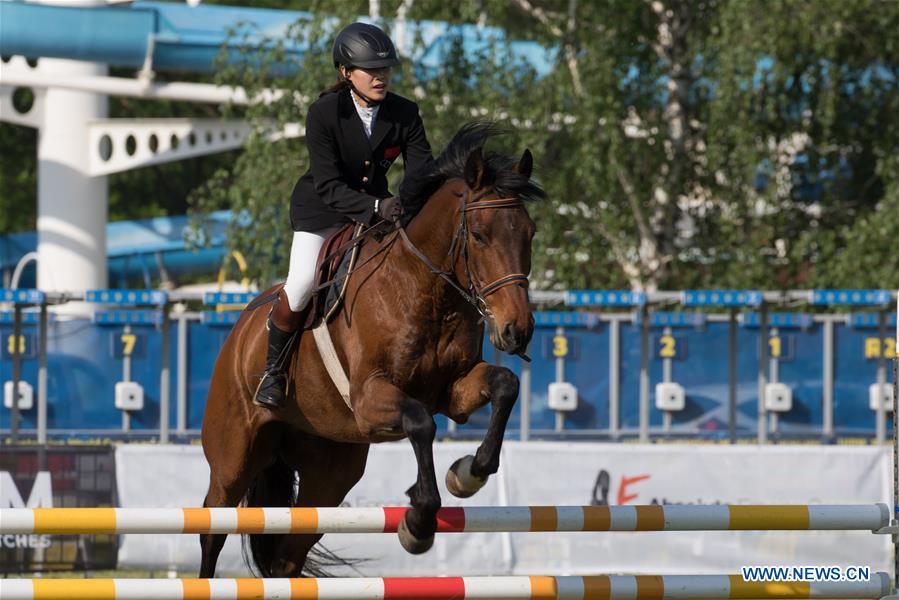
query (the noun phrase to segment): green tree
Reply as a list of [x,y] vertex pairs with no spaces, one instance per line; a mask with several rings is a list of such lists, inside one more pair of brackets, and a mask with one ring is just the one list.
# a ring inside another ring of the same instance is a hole
[[[646,290],[683,287],[795,287],[799,285],[851,285],[854,279],[829,266],[837,252],[850,265],[853,253],[871,251],[854,242],[866,226],[892,207],[887,191],[895,177],[885,163],[895,150],[896,127],[888,117],[896,111],[898,5],[873,1],[851,3],[823,0],[813,4],[791,0],[765,3],[673,0],[586,2],[582,0],[484,0],[459,3],[397,0],[376,3],[388,29],[402,27],[403,19],[479,23],[508,30],[505,38],[492,38],[486,28],[473,57],[462,52],[463,38],[451,36],[440,72],[423,74],[407,61],[398,75],[396,91],[418,99],[433,145],[439,150],[461,123],[475,117],[497,119],[511,131],[498,147],[513,154],[529,146],[537,158],[537,175],[552,200],[530,208],[539,225],[532,278],[538,288],[623,287]],[[252,229],[235,226],[229,242],[251,256],[255,274],[265,279],[283,276],[287,246],[287,199],[293,183],[308,164],[302,139],[272,141],[272,134],[288,123],[302,123],[307,105],[335,77],[328,50],[336,27],[365,11],[365,5],[323,1],[300,4],[315,15],[295,28],[294,40],[313,44],[292,77],[269,77],[269,64],[284,58],[279,44],[264,50],[247,50],[253,68],[231,67],[220,72],[219,82],[245,85],[253,94],[268,86],[292,91],[273,103],[250,106],[245,112],[258,131],[231,168],[221,170],[193,199],[198,212],[230,206],[254,222]],[[557,50],[555,69],[542,79],[513,57],[509,39],[534,40]],[[889,250],[879,247],[881,264],[890,264]]]

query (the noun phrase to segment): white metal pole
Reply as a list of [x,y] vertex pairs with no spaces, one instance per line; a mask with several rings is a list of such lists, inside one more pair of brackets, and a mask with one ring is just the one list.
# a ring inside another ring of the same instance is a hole
[[[555,361],[555,382],[565,382],[565,360],[564,356],[558,356]],[[560,411],[556,411],[555,416],[555,432],[561,432],[564,430],[564,413]],[[565,328],[560,326],[556,328],[555,335],[560,337],[565,335]]]
[[[769,354],[769,383],[779,383],[779,357],[775,357],[772,350]],[[770,413],[770,425],[771,431],[775,436],[779,436],[779,416],[777,412]],[[778,328],[770,328],[768,338],[763,342],[767,344],[768,349],[771,349],[771,342],[772,338],[780,336]]]
[[[672,380],[673,363],[672,359],[669,357],[662,360],[663,374],[662,381],[669,384]],[[672,424],[672,412],[665,410],[667,411],[663,411],[663,432],[667,434],[670,433]],[[673,330],[670,326],[663,329],[663,335],[671,337],[673,334]]]
[[48,308],[45,300],[40,306],[39,325],[39,361],[37,395],[37,438],[38,444],[43,445],[47,443],[47,433],[48,365],[48,346]]
[[187,432],[187,406],[188,384],[187,376],[188,362],[188,346],[189,322],[184,314],[178,315],[177,336],[177,352],[176,356],[177,374],[176,384],[177,412],[176,429],[178,434],[183,435]]
[[[107,287],[106,243],[105,234],[107,215],[107,186],[106,177],[89,177],[89,152],[99,152],[98,148],[88,148],[89,121],[107,117],[107,97],[92,93],[64,90],[51,87],[47,91],[38,145],[38,184],[37,251],[38,255],[37,284],[44,291],[80,291]],[[40,59],[37,69],[46,74],[98,76],[107,74],[105,65],[59,59]]]
[[886,442],[886,408],[884,399],[887,388],[887,369],[888,361],[884,347],[887,339],[887,326],[888,312],[885,308],[878,313],[878,341],[880,346],[880,350],[877,363],[876,379],[878,399],[875,414],[876,421],[875,428],[875,434],[876,444],[882,447]]

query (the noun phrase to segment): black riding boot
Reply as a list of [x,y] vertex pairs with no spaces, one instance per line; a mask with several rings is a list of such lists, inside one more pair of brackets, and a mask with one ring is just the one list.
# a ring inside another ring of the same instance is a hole
[[269,318],[268,325],[268,337],[266,367],[253,399],[255,403],[268,408],[279,408],[283,406],[286,389],[287,375],[286,371],[293,343],[292,339],[296,332],[288,332],[280,330]]

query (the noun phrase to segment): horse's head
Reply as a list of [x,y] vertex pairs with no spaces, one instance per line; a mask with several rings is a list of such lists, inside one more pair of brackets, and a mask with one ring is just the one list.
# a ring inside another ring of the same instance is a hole
[[461,246],[455,274],[461,283],[468,286],[476,295],[490,327],[490,339],[495,347],[511,354],[524,354],[533,332],[534,319],[530,309],[527,278],[531,267],[531,247],[536,228],[525,207],[524,197],[540,189],[530,183],[533,161],[530,151],[526,150],[516,165],[513,160],[497,155],[484,156],[480,147],[469,154],[465,164],[464,177],[467,189],[463,196],[461,225],[457,241]]

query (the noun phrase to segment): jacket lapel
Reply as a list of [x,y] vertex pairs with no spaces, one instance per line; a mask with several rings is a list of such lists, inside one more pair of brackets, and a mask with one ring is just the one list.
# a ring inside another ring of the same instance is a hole
[[393,122],[390,113],[390,95],[380,105],[374,124],[372,131],[372,135],[369,141],[373,151],[378,147],[393,127]]
[[340,92],[339,103],[340,107],[341,129],[353,148],[357,148],[361,155],[369,155],[369,141],[365,133],[362,122],[356,110],[350,91],[347,89]]

